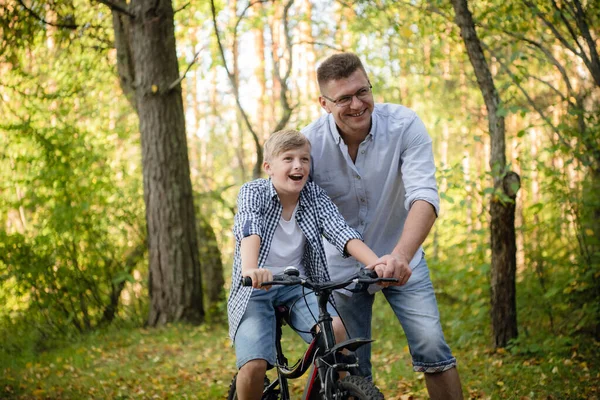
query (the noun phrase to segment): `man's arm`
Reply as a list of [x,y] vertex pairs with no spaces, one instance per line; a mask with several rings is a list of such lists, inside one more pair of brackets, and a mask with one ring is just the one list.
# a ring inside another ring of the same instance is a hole
[[401,237],[391,253],[382,257],[377,260],[376,264],[385,264],[385,267],[379,266],[375,268],[380,276],[388,278],[393,277],[400,281],[395,285],[403,285],[407,282],[411,275],[412,271],[409,264],[413,257],[428,235],[437,217],[433,206],[429,203],[423,200],[417,200],[412,205],[407,217]]
[[394,256],[404,258],[410,262],[421,245],[422,245],[430,231],[437,217],[433,206],[427,202],[422,200],[416,200],[413,204],[407,216],[402,234],[397,244],[391,254]]
[[431,142],[425,126],[419,117],[415,117],[404,133],[401,144],[404,149],[401,163],[402,177],[406,192],[404,204],[409,211],[399,240],[390,254],[382,258],[386,265],[383,272],[383,276],[388,277],[392,276],[400,280],[399,285],[405,284],[413,273],[409,265],[416,252],[423,243],[436,219],[439,207],[439,199],[435,177],[435,167]]

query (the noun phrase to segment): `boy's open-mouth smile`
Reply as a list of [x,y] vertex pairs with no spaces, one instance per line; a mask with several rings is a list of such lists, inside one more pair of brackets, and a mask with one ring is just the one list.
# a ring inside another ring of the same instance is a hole
[[304,176],[301,174],[293,174],[289,175],[289,178],[295,181],[300,181],[302,180]]

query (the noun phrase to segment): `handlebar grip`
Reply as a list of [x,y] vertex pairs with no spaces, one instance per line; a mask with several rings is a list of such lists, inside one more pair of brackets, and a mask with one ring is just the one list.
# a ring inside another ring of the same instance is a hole
[[274,275],[272,281],[266,281],[261,283],[260,285],[261,287],[265,286],[280,285],[287,286],[292,285],[297,283],[298,282],[285,275]]
[[367,269],[363,269],[362,272],[366,278],[377,279],[378,277],[377,272],[374,270]]
[[[273,277],[273,281],[263,282],[262,282],[260,286],[269,286],[275,284],[285,285],[286,279],[283,277],[277,275]],[[253,283],[252,278],[248,276],[244,277],[242,277],[242,286],[252,287]]]
[[242,277],[242,286],[252,286],[252,278],[248,276],[244,277]]

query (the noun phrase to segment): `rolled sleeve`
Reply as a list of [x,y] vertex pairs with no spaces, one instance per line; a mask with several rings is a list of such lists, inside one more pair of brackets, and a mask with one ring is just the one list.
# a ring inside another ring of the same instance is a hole
[[261,213],[262,197],[259,189],[251,184],[244,184],[241,188],[238,197],[237,204],[238,210],[235,216],[233,231],[236,240],[240,241],[244,238],[253,235],[257,235],[262,237],[264,220]]
[[410,210],[413,203],[418,200],[423,200],[431,204],[434,208],[436,215],[440,214],[439,213],[440,202],[435,175],[436,170],[433,156],[432,145],[432,140],[428,134],[425,126],[419,118],[416,116],[406,131],[408,137],[407,146],[403,151],[402,156],[402,174],[406,192],[404,204],[406,210]]

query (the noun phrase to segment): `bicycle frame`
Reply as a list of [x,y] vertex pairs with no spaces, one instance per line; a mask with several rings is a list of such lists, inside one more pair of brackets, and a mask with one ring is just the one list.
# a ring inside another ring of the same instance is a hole
[[[289,266],[282,275],[275,276],[273,281],[262,282],[260,286],[281,285],[300,285],[313,291],[317,298],[319,314],[317,324],[318,329],[312,332],[313,338],[306,351],[296,364],[290,368],[281,346],[282,328],[286,320],[287,311],[276,310],[276,366],[277,377],[271,384],[265,379],[266,385],[263,391],[262,400],[269,400],[277,399],[284,400],[290,400],[288,383],[288,379],[295,379],[300,377],[312,367],[304,391],[303,400],[319,400],[323,398],[333,398],[334,392],[339,394],[340,385],[355,393],[369,391],[378,399],[384,399],[379,390],[369,381],[357,376],[347,376],[340,380],[339,371],[348,372],[353,368],[358,367],[357,358],[352,354],[344,354],[343,350],[353,351],[374,340],[361,338],[351,339],[336,344],[331,316],[327,310],[327,305],[334,290],[346,287],[353,282],[358,286],[348,290],[357,292],[365,289],[370,284],[382,282],[398,282],[392,278],[378,278],[374,271],[362,270],[354,277],[346,281],[317,283],[300,277],[297,269]],[[236,394],[235,377],[230,388],[230,398]],[[245,286],[252,286],[252,280],[248,277],[244,277],[241,282]]]
[[290,400],[289,394],[288,379],[295,379],[301,377],[309,368],[313,367],[307,381],[302,399],[317,399],[322,388],[327,386],[328,379],[334,379],[338,377],[327,377],[328,371],[347,371],[351,368],[358,366],[356,357],[342,354],[342,351],[346,349],[354,351],[361,346],[374,341],[370,339],[350,339],[336,344],[333,332],[332,319],[327,310],[327,306],[331,293],[327,291],[317,292],[319,311],[319,318],[317,322],[319,330],[313,334],[313,338],[304,354],[298,361],[293,368],[288,368],[288,361],[284,354],[281,346],[282,326],[286,320],[287,312],[277,311],[276,338],[276,348],[277,352],[276,361],[277,378],[266,387],[263,392],[263,399],[268,398],[269,393],[279,394],[281,400]]

